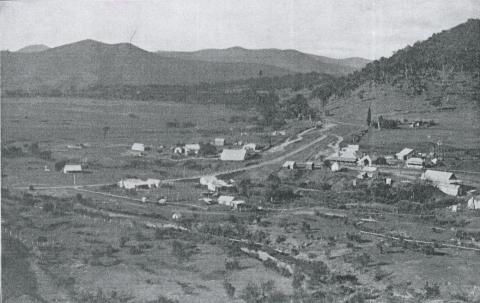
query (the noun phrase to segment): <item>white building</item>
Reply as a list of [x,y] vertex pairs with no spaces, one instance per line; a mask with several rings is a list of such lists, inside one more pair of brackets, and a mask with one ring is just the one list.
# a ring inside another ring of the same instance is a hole
[[63,169],[63,173],[65,174],[70,173],[78,173],[82,172],[82,168],[81,165],[71,164],[66,164]]
[[217,146],[224,146],[225,144],[225,139],[223,138],[215,138],[214,141],[214,145]]
[[224,149],[221,154],[220,159],[220,160],[225,161],[243,161],[246,159],[247,151],[244,149]]
[[480,195],[476,195],[478,196],[473,196],[468,200],[467,204],[467,208],[473,210],[480,210]]
[[207,186],[208,190],[212,191],[216,191],[218,189],[227,187],[231,187],[233,186],[232,184],[228,184],[226,181],[219,179],[214,176],[202,176],[200,179],[200,184],[206,186]]
[[423,168],[425,163],[424,159],[418,158],[410,158],[406,160],[406,167],[409,168],[421,169]]
[[131,148],[132,151],[140,152],[144,152],[145,151],[145,147],[144,144],[140,143],[134,143]]
[[200,149],[200,144],[186,144],[184,147],[185,154],[187,155],[191,154],[195,154],[195,155],[199,153]]
[[338,162],[334,162],[330,165],[332,166],[330,167],[332,172],[336,172],[340,170],[340,166]]
[[458,181],[454,173],[450,172],[442,171],[431,170],[427,170],[422,174],[421,179],[427,181],[437,184],[440,183],[450,184]]
[[396,158],[399,160],[405,161],[406,160],[414,153],[414,150],[410,148],[405,148],[400,151],[400,152],[395,154]]
[[252,152],[256,151],[257,147],[258,146],[254,143],[247,143],[249,144],[245,144],[243,147],[243,149],[247,150],[248,151],[252,151]]
[[136,178],[127,178],[119,181],[117,184],[120,188],[131,189],[147,188],[149,189],[154,187],[157,188],[160,186],[160,182],[162,182],[158,179],[150,179],[152,178],[145,180],[146,181]]

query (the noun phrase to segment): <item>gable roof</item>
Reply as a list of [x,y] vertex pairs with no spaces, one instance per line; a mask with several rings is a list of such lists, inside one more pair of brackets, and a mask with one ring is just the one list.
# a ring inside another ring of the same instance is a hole
[[400,152],[396,154],[397,158],[404,158],[402,157],[406,156],[414,151],[413,149],[409,148],[405,148],[400,151]]
[[136,151],[144,151],[145,149],[144,144],[140,143],[134,143],[131,148],[131,150]]
[[430,170],[426,170],[422,177],[425,181],[426,180],[434,182],[449,183],[453,180],[456,180],[456,176],[451,172],[440,171]]
[[184,148],[187,150],[200,150],[200,144],[185,144]]
[[245,149],[224,149],[221,154],[220,159],[223,161],[241,161],[245,160],[245,159],[247,152]]
[[63,170],[65,172],[77,172],[82,171],[82,169],[81,165],[75,164],[65,164]]
[[423,165],[425,161],[421,158],[419,158],[413,157],[415,158],[409,158],[406,162],[408,166],[408,164],[413,165]]

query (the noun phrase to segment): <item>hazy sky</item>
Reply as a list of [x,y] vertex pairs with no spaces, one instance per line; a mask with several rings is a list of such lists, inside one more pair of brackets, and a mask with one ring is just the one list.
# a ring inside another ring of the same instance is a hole
[[391,55],[393,51],[428,37],[433,33],[450,28],[471,18],[480,18],[480,0],[328,0],[219,0],[95,1],[91,0],[63,1],[37,1],[24,1],[0,2],[0,48],[14,50],[30,44],[45,44],[51,47],[89,38],[109,43],[129,42],[148,50],[196,50],[206,48],[224,48],[228,47],[297,49],[306,52],[334,57],[358,56],[372,59]]

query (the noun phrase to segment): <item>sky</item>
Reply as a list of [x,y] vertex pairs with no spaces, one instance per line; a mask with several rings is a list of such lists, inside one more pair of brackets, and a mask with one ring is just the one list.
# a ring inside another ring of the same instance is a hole
[[396,50],[425,39],[435,33],[455,26],[471,18],[480,18],[480,0],[296,0],[208,0],[100,1],[88,0],[66,1],[0,1],[0,49],[16,50],[28,45],[43,44],[53,47],[86,39],[92,39],[108,43],[130,42],[149,51],[164,50],[190,51],[208,48],[226,48],[236,46],[255,49],[263,48],[296,49],[305,52],[337,58],[360,57],[371,59],[390,56]]

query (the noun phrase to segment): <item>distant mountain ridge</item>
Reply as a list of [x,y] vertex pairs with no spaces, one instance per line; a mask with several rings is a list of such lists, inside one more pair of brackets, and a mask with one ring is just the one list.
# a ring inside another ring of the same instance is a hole
[[174,58],[205,61],[212,62],[235,62],[265,64],[275,66],[296,72],[302,73],[315,72],[337,75],[346,74],[364,67],[370,60],[359,58],[355,58],[337,59],[305,53],[296,50],[286,49],[288,50],[272,49],[246,49],[238,46],[225,49],[207,49],[189,52],[163,51],[156,51],[160,55]]
[[128,43],[108,44],[92,40],[85,40],[48,49],[41,46],[27,47],[16,52],[1,51],[1,73],[3,90],[19,90],[33,92],[41,88],[48,88],[62,92],[79,90],[91,86],[134,85],[187,85],[205,82],[219,82],[260,77],[272,77],[312,71],[335,75],[342,75],[354,70],[355,63],[334,59],[306,54],[296,51],[267,50],[253,51],[255,55],[252,59],[252,51],[239,48],[234,48],[224,51],[203,50],[198,57],[172,52],[153,53]]
[[51,48],[46,45],[42,44],[37,44],[33,45],[30,45],[17,50],[17,52],[22,53],[26,53],[39,52],[44,51],[49,49]]

